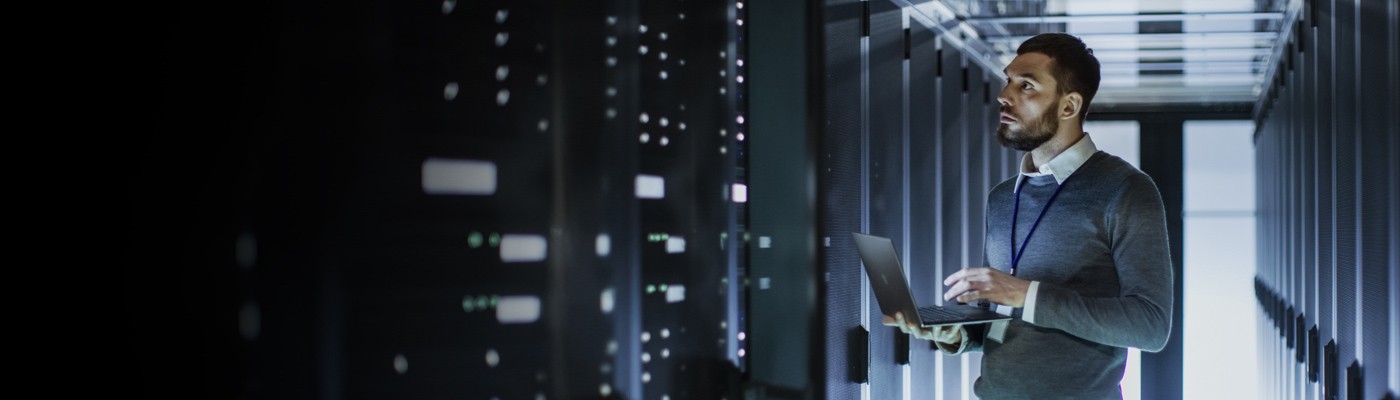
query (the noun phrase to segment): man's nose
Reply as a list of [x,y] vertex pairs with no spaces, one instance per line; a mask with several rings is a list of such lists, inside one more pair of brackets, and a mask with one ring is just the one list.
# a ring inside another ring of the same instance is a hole
[[1011,105],[1009,96],[1006,95],[1006,92],[1010,85],[1006,85],[997,95],[997,101],[1004,107],[1008,107]]

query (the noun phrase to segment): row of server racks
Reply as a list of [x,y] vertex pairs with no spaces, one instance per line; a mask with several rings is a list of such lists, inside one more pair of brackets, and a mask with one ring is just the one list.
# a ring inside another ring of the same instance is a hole
[[1256,152],[1258,229],[1256,293],[1260,307],[1258,326],[1261,398],[1320,399],[1393,399],[1400,372],[1399,280],[1400,231],[1398,142],[1400,123],[1396,116],[1400,83],[1397,79],[1397,29],[1400,25],[1394,1],[1309,0],[1290,15],[1284,53],[1273,67],[1273,79],[1256,106]]

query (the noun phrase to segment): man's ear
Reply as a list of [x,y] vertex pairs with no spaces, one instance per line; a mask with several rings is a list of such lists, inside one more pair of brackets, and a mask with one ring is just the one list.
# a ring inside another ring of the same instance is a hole
[[1061,106],[1059,112],[1059,118],[1063,120],[1065,119],[1076,118],[1085,110],[1082,110],[1083,98],[1081,94],[1077,92],[1072,92],[1065,95],[1061,98]]

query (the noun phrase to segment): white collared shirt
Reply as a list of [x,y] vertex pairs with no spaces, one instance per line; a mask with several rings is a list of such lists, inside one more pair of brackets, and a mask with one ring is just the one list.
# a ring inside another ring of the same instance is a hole
[[[1019,191],[1023,180],[1028,177],[1053,175],[1058,185],[1062,184],[1090,158],[1098,149],[1086,132],[1078,141],[1043,165],[1034,166],[1030,152],[1025,153],[1020,164],[1020,174],[1018,175],[1015,188]],[[1026,295],[1022,320],[1034,324],[1035,308],[1039,281],[1031,281]]]
[[1022,180],[1027,177],[1050,175],[1054,176],[1058,184],[1062,184],[1068,177],[1085,163],[1098,149],[1086,131],[1078,141],[1043,165],[1033,166],[1033,159],[1030,152],[1025,153],[1020,164],[1020,173],[1017,178],[1016,187],[1019,188]]

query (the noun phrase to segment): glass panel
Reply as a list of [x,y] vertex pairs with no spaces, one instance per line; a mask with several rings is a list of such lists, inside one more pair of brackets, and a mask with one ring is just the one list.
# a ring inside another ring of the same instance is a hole
[[1184,229],[1183,302],[1183,398],[1257,398],[1256,336],[1254,332],[1253,279],[1255,272],[1255,215],[1253,125],[1252,121],[1187,121],[1184,125]]

